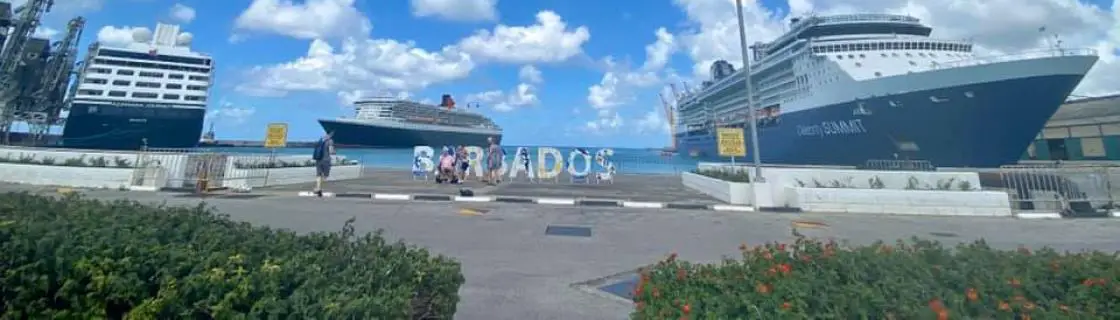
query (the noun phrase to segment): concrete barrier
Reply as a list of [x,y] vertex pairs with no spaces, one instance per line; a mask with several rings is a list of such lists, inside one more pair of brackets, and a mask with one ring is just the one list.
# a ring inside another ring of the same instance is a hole
[[131,183],[131,179],[134,169],[130,168],[96,167],[85,167],[35,164],[5,163],[0,163],[0,179],[6,182],[26,184],[86,188],[127,188]]
[[[682,173],[682,184],[689,188],[713,197],[729,204],[740,205],[750,205],[754,199],[759,199],[759,207],[773,207],[773,197],[770,191],[770,185],[766,183],[757,183],[753,185],[749,183],[731,182],[702,175],[688,172]],[[751,192],[755,193],[752,199]],[[753,186],[758,186],[756,191]]]
[[[316,178],[316,167],[300,167],[253,169],[237,169],[231,164],[227,167],[222,186],[234,189],[248,189],[267,186],[286,185],[314,182]],[[362,166],[358,165],[333,166],[328,181],[355,179],[361,177]]]
[[[1011,210],[1008,195],[1003,192],[982,190],[979,177],[975,172],[895,171],[858,170],[847,167],[775,167],[762,167],[761,173],[765,183],[759,183],[757,193],[761,207],[769,201],[771,207],[799,208],[804,211],[845,212],[858,213],[987,216],[1011,216]],[[750,185],[737,186],[733,189],[709,180],[722,181],[711,178],[701,179],[690,173],[682,176],[682,183],[693,189],[730,203],[750,197]],[[754,168],[749,166],[702,162],[698,166],[699,170],[717,170],[748,173]]]

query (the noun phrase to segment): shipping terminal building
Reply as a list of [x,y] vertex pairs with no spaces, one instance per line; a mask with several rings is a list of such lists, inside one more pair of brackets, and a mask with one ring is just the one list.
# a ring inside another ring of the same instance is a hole
[[1120,161],[1120,93],[1107,96],[1070,100],[1053,115],[1036,139],[1025,152],[1023,160],[1051,160],[1074,161],[1084,160],[1109,161]]

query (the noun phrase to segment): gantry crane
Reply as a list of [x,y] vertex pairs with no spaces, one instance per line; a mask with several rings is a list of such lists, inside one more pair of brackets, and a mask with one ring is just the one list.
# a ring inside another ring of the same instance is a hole
[[51,55],[44,68],[38,89],[33,94],[33,104],[17,111],[16,119],[26,121],[29,125],[31,133],[36,140],[40,139],[44,134],[48,133],[51,126],[59,124],[61,111],[65,109],[68,102],[65,98],[66,88],[70,81],[70,76],[75,73],[75,64],[78,50],[77,46],[85,26],[85,18],[77,17],[69,21],[66,34],[60,41],[56,42]]
[[670,129],[670,144],[669,151],[677,151],[676,138],[676,119],[673,105],[666,99],[662,93],[659,93],[659,96],[663,105],[665,116]]
[[15,116],[17,105],[16,101],[20,93],[20,86],[19,75],[24,57],[26,44],[38,27],[42,16],[50,10],[55,0],[28,0],[25,5],[14,10],[17,20],[13,22],[13,26],[10,33],[0,54],[0,131],[3,135],[3,144],[9,143],[10,133]]

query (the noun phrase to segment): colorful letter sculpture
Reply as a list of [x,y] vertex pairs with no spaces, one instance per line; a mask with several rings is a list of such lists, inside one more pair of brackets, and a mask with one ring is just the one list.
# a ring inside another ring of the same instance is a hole
[[[557,181],[561,174],[567,172],[571,182],[594,180],[599,181],[612,181],[616,171],[615,166],[610,160],[614,154],[613,149],[599,149],[593,155],[585,148],[575,148],[565,157],[559,149],[552,147],[537,147],[535,157],[530,147],[518,147],[513,154],[502,153],[499,174],[505,176],[512,180],[516,180],[523,176],[530,181],[552,180]],[[429,146],[415,146],[412,163],[413,176],[424,176],[436,169],[434,165],[440,154],[436,152],[436,148]],[[474,146],[466,146],[468,166],[467,176],[481,177],[485,172],[487,155],[485,148]]]

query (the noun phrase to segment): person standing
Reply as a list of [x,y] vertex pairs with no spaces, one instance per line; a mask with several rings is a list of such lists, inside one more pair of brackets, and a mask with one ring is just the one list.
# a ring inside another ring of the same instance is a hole
[[332,137],[334,132],[327,132],[316,144],[313,153],[313,160],[315,161],[316,173],[315,195],[322,198],[323,193],[322,189],[323,185],[329,176],[332,163],[332,156],[335,155],[335,150]]
[[455,154],[457,162],[457,171],[459,178],[459,182],[462,183],[466,181],[467,173],[469,169],[469,161],[468,154],[464,146],[459,145]]
[[487,139],[489,146],[487,154],[487,169],[486,182],[493,184],[496,184],[500,182],[500,170],[504,156],[504,152],[494,137],[488,137]]

